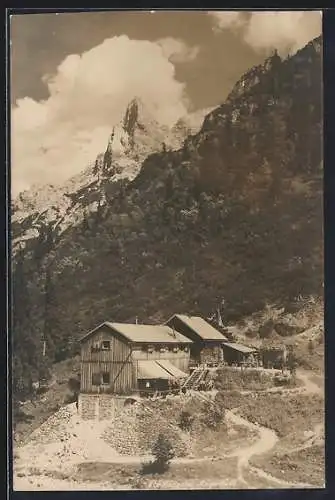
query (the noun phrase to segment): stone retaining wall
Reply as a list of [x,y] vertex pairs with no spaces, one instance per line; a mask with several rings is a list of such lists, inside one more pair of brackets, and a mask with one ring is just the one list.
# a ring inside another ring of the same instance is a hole
[[116,397],[112,395],[106,394],[79,394],[79,406],[78,406],[80,417],[84,420],[113,420],[116,409],[124,407],[125,398]]

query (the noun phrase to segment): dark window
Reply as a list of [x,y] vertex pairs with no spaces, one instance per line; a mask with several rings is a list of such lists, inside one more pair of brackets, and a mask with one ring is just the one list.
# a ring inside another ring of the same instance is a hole
[[103,372],[102,375],[102,383],[105,384],[109,384],[110,382],[110,373],[108,372]]
[[103,341],[102,344],[102,349],[105,350],[110,350],[110,341]]
[[92,374],[92,385],[99,386],[101,382],[101,377],[99,373],[94,373],[96,374]]

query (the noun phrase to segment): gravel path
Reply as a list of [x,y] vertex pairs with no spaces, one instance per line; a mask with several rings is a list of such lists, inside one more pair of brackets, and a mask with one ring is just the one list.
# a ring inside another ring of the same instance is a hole
[[[124,490],[125,488],[110,482],[89,482],[77,481],[75,476],[77,464],[87,462],[109,462],[115,464],[141,464],[153,457],[147,456],[125,456],[119,454],[101,438],[109,425],[110,421],[83,421],[79,418],[74,404],[62,408],[32,433],[29,443],[14,450],[18,457],[14,459],[14,490],[21,491],[41,490],[45,491],[86,490]],[[276,433],[272,430],[250,422],[231,411],[226,411],[227,421],[234,425],[245,426],[251,431],[257,431],[259,437],[256,442],[239,448],[232,453],[219,457],[237,457],[238,462],[237,477],[214,483],[205,480],[196,485],[175,485],[170,487],[181,489],[203,488],[208,489],[218,488],[222,489],[243,487],[252,488],[247,478],[248,474],[259,477],[275,488],[313,488],[313,486],[299,483],[289,483],[274,477],[262,470],[255,467],[251,467],[249,463],[252,456],[266,454],[274,447],[278,440]],[[311,381],[307,372],[298,371],[297,376],[303,381],[304,387],[299,390],[319,394],[323,391],[318,385]],[[322,438],[323,426],[319,423],[303,445],[292,450],[297,451],[313,446],[316,440]],[[186,464],[217,460],[210,457],[198,458],[175,458],[174,463]],[[286,392],[295,392],[291,389],[281,389]],[[167,484],[163,477],[159,489],[163,484]],[[208,399],[202,394],[198,394],[199,398]]]

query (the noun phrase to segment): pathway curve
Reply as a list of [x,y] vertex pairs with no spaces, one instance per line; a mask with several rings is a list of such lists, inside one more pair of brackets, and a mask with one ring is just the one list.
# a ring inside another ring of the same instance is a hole
[[296,376],[303,382],[305,391],[310,394],[323,394],[323,389],[310,379],[311,375],[309,372],[302,370],[297,370]]
[[[70,418],[66,426],[66,439],[62,442],[44,444],[40,446],[40,453],[38,453],[38,442],[31,442],[19,449],[20,460],[17,468],[27,469],[27,464],[47,473],[41,477],[15,477],[16,489],[29,489],[29,483],[33,483],[30,489],[90,489],[94,485],[74,484],[66,480],[54,480],[46,475],[59,466],[60,471],[79,463],[91,461],[99,461],[117,464],[141,464],[153,457],[147,456],[122,456],[118,454],[100,438],[107,422],[84,423],[79,421],[73,405],[69,405],[67,409]],[[265,480],[270,483],[270,487],[297,488],[314,488],[313,485],[298,483],[290,483],[274,477],[261,469],[251,466],[249,462],[254,455],[262,455],[270,451],[278,441],[278,437],[274,431],[265,427],[253,423],[231,411],[226,411],[227,420],[236,425],[247,427],[251,431],[258,431],[258,440],[246,446],[242,446],[232,453],[215,457],[207,457],[197,458],[183,457],[174,459],[174,463],[183,463],[181,464],[221,460],[226,457],[236,457],[238,461],[238,476],[237,480],[247,488],[252,488],[246,477],[248,472]],[[298,370],[297,375],[304,385],[300,390],[313,394],[322,394],[322,389],[310,379],[310,375],[306,371]],[[313,435],[301,446],[290,451],[298,451],[312,446],[317,438],[322,437],[323,424],[318,424],[314,429]],[[118,489],[117,485],[99,483],[98,489]],[[208,395],[198,393],[198,397],[209,402]],[[281,389],[286,392],[294,392],[294,389]],[[40,433],[41,428],[35,432]]]

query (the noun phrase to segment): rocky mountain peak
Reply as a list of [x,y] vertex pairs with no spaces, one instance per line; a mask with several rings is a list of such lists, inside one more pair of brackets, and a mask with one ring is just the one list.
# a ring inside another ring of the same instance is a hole
[[123,129],[130,135],[128,136],[133,136],[134,134],[135,128],[138,123],[139,117],[139,110],[141,106],[142,102],[137,98],[135,98],[128,104],[123,120]]
[[[145,159],[152,154],[168,149],[172,150],[180,148],[188,134],[200,127],[202,119],[201,112],[193,116],[182,118],[176,126],[169,128],[161,124],[153,117],[151,112],[139,97],[135,96],[128,104],[121,120],[114,126],[108,139],[105,151],[98,154],[95,160],[80,173],[72,177],[63,186],[35,186],[19,195],[12,203],[12,220],[14,224],[13,239],[14,252],[19,241],[29,240],[36,237],[43,226],[48,225],[57,226],[60,232],[81,221],[85,213],[96,211],[98,206],[106,202],[106,195],[105,190],[121,179],[132,180],[137,176]],[[29,230],[25,230],[26,224]]]

